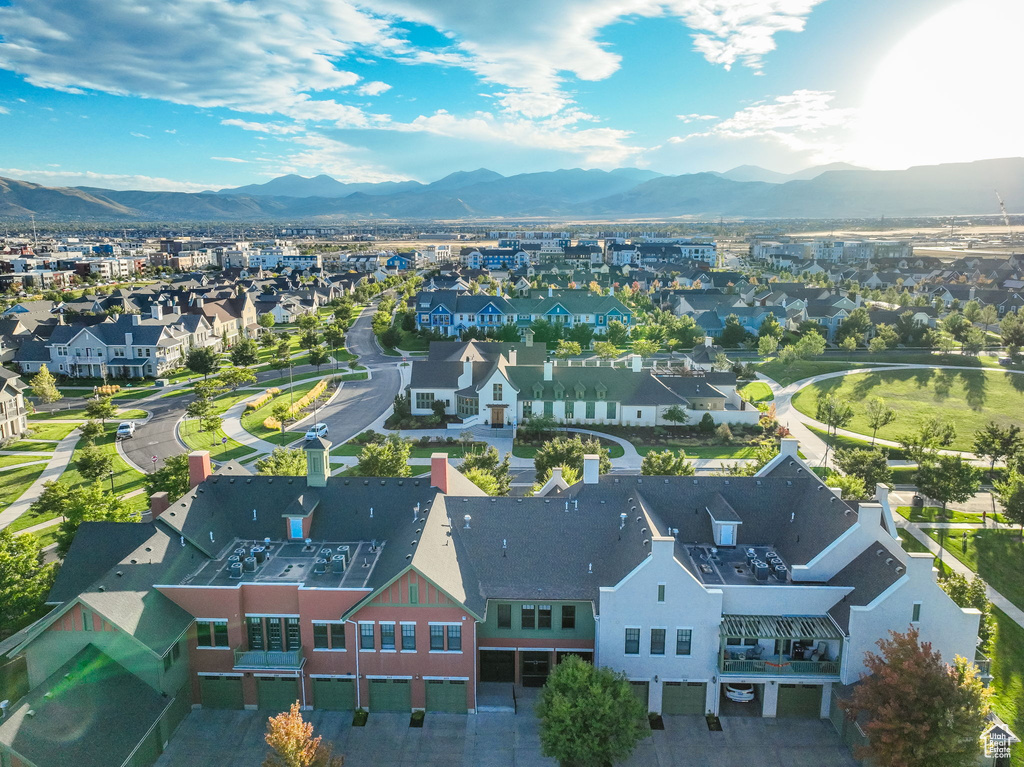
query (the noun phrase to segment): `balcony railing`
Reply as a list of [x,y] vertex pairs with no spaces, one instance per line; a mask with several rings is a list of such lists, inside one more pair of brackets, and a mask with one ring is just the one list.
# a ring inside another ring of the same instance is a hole
[[720,669],[722,673],[781,675],[802,675],[839,676],[839,661],[823,661],[792,660],[784,656],[772,656],[766,659],[720,659]]
[[301,668],[304,662],[302,648],[292,651],[279,651],[245,650],[238,648],[234,650],[234,670],[293,670]]
[[991,671],[991,659],[982,654],[980,651],[976,651],[976,655],[974,662],[979,670],[979,675],[985,686],[988,686],[993,678]]

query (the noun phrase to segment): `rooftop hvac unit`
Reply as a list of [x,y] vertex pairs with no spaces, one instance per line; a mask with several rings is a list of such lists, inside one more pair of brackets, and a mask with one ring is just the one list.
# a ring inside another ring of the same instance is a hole
[[324,559],[329,560],[331,559],[333,553],[331,548],[323,547],[325,548],[321,548],[317,556]]
[[772,551],[767,551],[765,554],[765,560],[768,561],[778,558],[777,552]]
[[317,558],[314,563],[313,570],[313,574],[325,574],[327,567],[327,560],[323,558]]
[[774,566],[774,574],[777,580],[784,582],[787,580],[787,568],[783,565],[779,564]]
[[247,550],[243,547],[241,548],[236,548],[233,553],[238,556],[239,560],[243,560],[248,554]]
[[252,548],[252,555],[255,556],[258,565],[262,564],[266,561],[267,555],[266,549],[262,546],[258,546]]
[[242,578],[242,569],[243,567],[241,562],[235,561],[230,564],[228,569],[229,573],[229,578],[238,579]]
[[228,568],[230,568],[232,564],[236,563],[240,563],[240,559],[238,555],[233,555],[227,558]]
[[336,550],[336,555],[342,555],[346,557],[346,559],[350,558],[350,547],[347,545],[339,545]]
[[256,557],[246,557],[243,561],[243,570],[246,572],[255,572],[257,567]]
[[769,577],[769,567],[767,563],[758,560],[753,563],[755,578],[759,581],[767,581]]
[[331,567],[333,572],[338,573],[342,573],[345,571],[346,563],[346,557],[341,554],[337,554],[331,557]]

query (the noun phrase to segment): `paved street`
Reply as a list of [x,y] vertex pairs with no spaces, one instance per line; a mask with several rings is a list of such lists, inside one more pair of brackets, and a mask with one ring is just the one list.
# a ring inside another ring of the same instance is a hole
[[[540,754],[537,719],[526,711],[515,714],[486,713],[474,715],[428,714],[422,729],[410,728],[408,714],[371,714],[364,729],[351,727],[352,713],[312,711],[303,715],[314,724],[315,732],[335,744],[336,752],[344,755],[346,767],[423,767],[554,767],[557,762]],[[652,732],[623,765],[633,767],[855,767],[855,762],[827,720],[774,719],[724,717],[722,732],[710,732],[703,717],[693,716],[665,716],[665,730]],[[263,738],[267,713],[196,709],[188,715],[155,767],[251,767],[261,762],[267,751]]]

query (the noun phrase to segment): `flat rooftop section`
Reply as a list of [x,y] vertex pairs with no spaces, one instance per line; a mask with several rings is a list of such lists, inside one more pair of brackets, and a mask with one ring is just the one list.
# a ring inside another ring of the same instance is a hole
[[[254,541],[250,539],[236,539],[233,543],[222,551],[217,559],[206,562],[200,569],[182,579],[179,585],[206,586],[230,586],[249,583],[301,583],[308,587],[339,588],[366,588],[371,575],[385,545],[384,541],[334,542],[314,540],[308,545],[300,541]],[[231,564],[236,561],[242,564],[240,576],[236,567],[232,573]],[[263,547],[263,558],[261,562],[259,552],[253,553],[253,549]],[[344,562],[334,558],[344,556]],[[256,561],[245,562],[250,557]]]
[[[677,550],[683,554],[682,561],[699,580],[706,585],[783,585],[791,583],[789,568],[772,546],[762,545],[735,547],[715,547],[707,544],[677,543]],[[758,578],[758,570],[763,577]]]

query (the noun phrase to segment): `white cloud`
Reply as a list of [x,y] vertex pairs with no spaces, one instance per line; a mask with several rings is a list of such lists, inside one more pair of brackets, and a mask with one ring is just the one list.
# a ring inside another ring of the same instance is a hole
[[266,123],[255,122],[232,118],[221,120],[221,125],[238,127],[244,130],[279,135],[291,134],[299,132],[303,129],[301,125],[297,124],[288,125],[279,123],[270,122]]
[[164,132],[170,134],[176,134],[178,130],[174,129],[165,129]]
[[248,163],[248,160],[233,157],[217,156],[213,156],[209,158],[214,161],[217,161],[233,163]]
[[98,173],[90,171],[56,171],[30,170],[14,168],[0,168],[0,175],[50,186],[87,186],[123,190],[197,192],[224,186],[223,184],[186,182],[164,178],[141,175]]
[[408,180],[408,176],[394,174],[370,162],[362,161],[359,156],[366,152],[318,133],[308,133],[304,135],[293,137],[290,141],[302,148],[278,160],[276,166],[272,168],[273,174],[305,172],[319,174],[327,174],[343,182],[375,182]]
[[717,115],[704,115],[697,113],[691,113],[693,114],[676,115],[677,119],[678,119],[685,123],[688,123],[700,121],[706,121],[718,119]]
[[10,110],[9,109],[2,106],[0,106],[0,114],[4,114],[5,115],[10,114]]
[[366,96],[374,96],[379,95],[391,89],[393,87],[389,84],[381,81],[373,81],[365,84],[356,89],[358,94]]
[[137,138],[148,139],[151,137],[147,135],[139,132],[132,131],[131,130],[130,135]]

